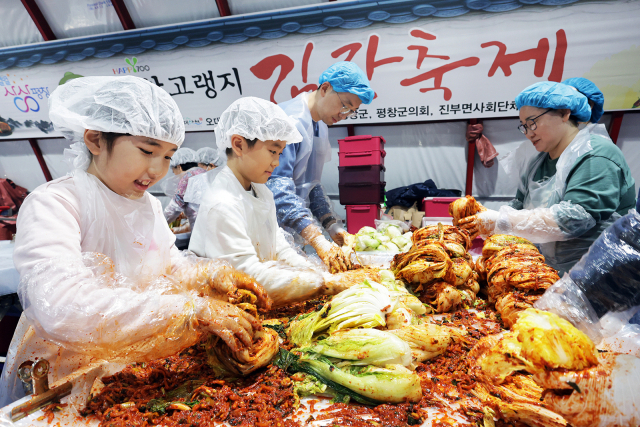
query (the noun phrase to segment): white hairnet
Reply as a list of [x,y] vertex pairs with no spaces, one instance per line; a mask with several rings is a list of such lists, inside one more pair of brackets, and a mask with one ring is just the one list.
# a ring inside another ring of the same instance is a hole
[[216,139],[219,155],[223,157],[227,148],[231,148],[231,135],[238,134],[249,140],[257,139],[262,141],[273,140],[285,141],[287,144],[300,142],[303,138],[296,128],[295,121],[287,116],[281,108],[269,101],[254,97],[244,97],[235,101],[223,112],[215,129]]
[[183,142],[185,131],[183,118],[176,103],[166,91],[141,78],[130,76],[116,77],[96,76],[73,79],[54,89],[49,99],[50,118],[56,130],[60,131],[66,138],[76,142],[83,142],[85,129],[149,137],[180,146]]
[[186,147],[182,147],[177,150],[171,158],[170,165],[172,168],[183,164],[190,163],[199,163],[199,157],[197,152],[192,149]]
[[210,165],[215,165],[219,157],[218,151],[210,147],[204,147],[197,150],[197,152],[199,159],[199,163]]

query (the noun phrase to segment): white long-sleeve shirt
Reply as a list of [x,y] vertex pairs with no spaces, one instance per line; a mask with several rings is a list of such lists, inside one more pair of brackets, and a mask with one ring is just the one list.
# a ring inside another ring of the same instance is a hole
[[[108,359],[112,350],[129,349],[132,354],[146,351],[138,345],[153,339],[171,328],[189,328],[193,309],[189,294],[167,291],[167,281],[153,282],[153,278],[171,272],[171,256],[181,256],[174,245],[175,237],[164,220],[160,202],[148,194],[137,200],[127,199],[112,192],[94,176],[77,170],[75,176],[56,179],[39,187],[25,199],[18,218],[14,263],[22,278],[18,291],[24,311],[10,347],[0,385],[0,407],[20,397],[22,386],[16,376],[17,366],[24,361],[35,358],[47,358],[51,364],[51,382],[93,371],[75,390],[81,395],[90,388],[93,376],[104,375],[113,365],[99,359]],[[86,257],[86,253],[101,253],[112,259],[113,265],[99,256]],[[170,344],[180,345],[181,337]],[[98,263],[88,267],[92,260]]]
[[289,244],[277,223],[275,205],[271,191],[263,184],[252,184],[252,191],[247,193],[229,167],[224,167],[217,175],[210,185],[201,203],[198,220],[191,236],[189,249],[200,256],[226,260],[234,267],[254,277],[265,289],[276,305],[305,299],[318,292],[325,282],[320,269],[295,251]]

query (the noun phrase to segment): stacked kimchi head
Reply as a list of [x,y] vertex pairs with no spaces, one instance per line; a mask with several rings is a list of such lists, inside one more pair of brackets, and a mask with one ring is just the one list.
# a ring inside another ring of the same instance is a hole
[[391,267],[397,279],[401,279],[413,285],[413,290],[423,302],[430,304],[437,313],[449,312],[464,306],[472,305],[479,290],[478,276],[474,269],[474,264],[471,257],[467,252],[471,245],[471,241],[468,233],[453,226],[439,224],[425,227],[415,231],[412,236],[413,246],[408,252],[399,254],[394,257]]
[[545,258],[532,243],[523,238],[509,235],[493,235],[485,241],[482,255],[476,262],[476,269],[481,280],[487,282],[488,299],[490,303],[494,303],[505,325],[509,327],[515,323],[520,312],[531,307],[549,287],[559,279],[557,271],[545,264]]

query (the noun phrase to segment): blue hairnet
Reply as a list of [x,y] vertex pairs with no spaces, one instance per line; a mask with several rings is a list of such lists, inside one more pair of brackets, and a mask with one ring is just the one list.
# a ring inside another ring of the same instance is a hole
[[375,96],[374,92],[371,88],[367,76],[355,63],[342,61],[334,64],[322,73],[319,79],[319,86],[328,81],[336,92],[348,92],[356,95],[361,99],[364,104],[370,104]]
[[590,122],[597,123],[601,117],[604,111],[604,95],[593,82],[585,78],[579,77],[575,78],[571,78],[564,81],[563,84],[569,85],[575,88],[595,104],[591,107],[592,111]]
[[591,109],[588,103],[587,97],[581,93],[574,87],[560,83],[547,81],[536,83],[524,89],[515,99],[516,106],[519,110],[523,106],[531,106],[539,108],[568,109],[571,111],[571,115],[576,117],[578,121],[585,122],[589,121],[591,114]]

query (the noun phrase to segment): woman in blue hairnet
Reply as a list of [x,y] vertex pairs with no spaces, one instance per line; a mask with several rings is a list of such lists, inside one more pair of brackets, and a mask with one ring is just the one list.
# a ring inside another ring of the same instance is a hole
[[587,128],[590,133],[604,136],[605,138],[609,138],[609,135],[604,125],[598,122],[602,116],[604,111],[604,95],[596,85],[591,81],[582,77],[578,77],[574,78],[569,78],[562,83],[571,86],[587,97],[589,105],[591,109],[591,115],[588,121],[579,123],[579,129]]
[[537,244],[547,263],[558,270],[561,275],[575,264],[604,229],[635,206],[635,183],[621,150],[607,137],[578,127],[578,122],[588,122],[593,114],[587,98],[573,87],[562,83],[540,82],[527,87],[516,98],[521,124],[517,127],[531,142],[539,154],[532,158],[522,171],[516,198],[507,206],[501,207],[499,211],[489,210],[461,220],[458,224],[476,236],[486,237],[493,234],[511,234],[521,236]]
[[[283,152],[278,166],[267,183],[274,195],[279,225],[294,231],[313,247],[332,272],[348,270],[351,261],[341,250],[338,245],[343,245],[347,233],[342,227],[340,218],[336,215],[320,184],[324,163],[330,161],[331,148],[328,136],[328,127],[355,114],[361,103],[370,104],[374,97],[374,93],[364,72],[353,62],[338,62],[323,72],[319,79],[319,88],[311,93],[302,93],[295,98],[279,105],[287,115],[295,120],[297,128],[303,138],[300,143],[288,145]],[[335,242],[328,241],[322,234],[323,227]]]

